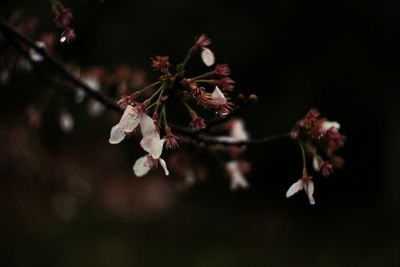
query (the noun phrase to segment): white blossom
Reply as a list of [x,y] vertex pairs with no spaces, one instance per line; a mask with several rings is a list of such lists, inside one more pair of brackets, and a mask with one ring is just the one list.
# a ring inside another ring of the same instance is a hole
[[332,128],[337,131],[340,129],[340,124],[338,122],[334,121],[324,121],[321,126],[323,132],[325,132]]
[[74,126],[74,120],[71,114],[72,113],[66,112],[68,111],[64,111],[60,114],[59,121],[59,125],[61,130],[66,133],[70,133],[73,130]]
[[156,165],[157,161],[164,168],[165,175],[169,176],[169,172],[167,168],[166,162],[160,157],[162,153],[165,139],[160,139],[160,135],[157,129],[156,125],[151,117],[146,114],[143,114],[140,124],[142,134],[143,138],[140,142],[141,147],[149,154],[138,159],[135,163],[133,167],[134,172],[136,176],[140,177],[148,173],[151,168]]
[[249,135],[245,128],[243,120],[239,119],[236,119],[232,121],[232,124],[230,132],[230,136],[231,136],[237,140],[240,141],[244,141],[249,140]]
[[312,159],[312,161],[313,169],[318,172],[321,168],[321,166],[322,162],[320,157],[316,155],[314,155]]
[[209,67],[213,65],[215,62],[215,57],[212,51],[209,49],[205,47],[201,48],[203,49],[201,53],[201,57],[204,64]]
[[293,184],[292,185],[288,190],[286,193],[286,197],[288,198],[292,196],[298,192],[303,189],[306,193],[310,204],[314,206],[315,202],[313,195],[314,189],[314,184],[312,180],[310,179],[304,180],[306,179],[299,179],[298,181]]
[[99,91],[101,88],[101,84],[99,78],[94,75],[89,75],[82,78],[82,82],[84,82],[87,86],[95,91]]
[[225,105],[227,104],[227,100],[226,100],[225,96],[219,88],[218,86],[215,86],[215,88],[211,96],[211,100],[212,104],[216,106]]
[[169,174],[169,171],[167,167],[166,162],[161,158],[159,158],[156,160],[149,154],[137,159],[133,167],[133,170],[136,176],[140,177],[143,176],[148,173],[151,168],[156,164],[157,164],[157,160],[160,164],[164,170],[166,176],[170,175]]
[[226,168],[230,176],[230,187],[232,191],[235,191],[240,188],[246,189],[250,186],[249,185],[246,179],[240,169],[240,167],[237,161],[231,161],[226,163]]
[[91,99],[88,104],[88,113],[93,117],[97,117],[101,115],[106,109],[104,105],[97,100],[93,99]]
[[[99,78],[94,75],[86,75],[81,78],[82,82],[86,84],[89,88],[95,91],[100,91],[101,87],[101,84]],[[79,88],[76,88],[75,102],[77,103],[81,103],[84,99],[86,95],[86,93],[81,87],[77,87]]]
[[[44,57],[33,48],[31,48],[30,50],[29,48],[29,53],[30,57],[33,62],[39,62],[43,61]],[[47,47],[46,46],[44,42],[40,41],[36,41],[35,44],[38,47],[43,49]]]
[[240,141],[244,141],[249,140],[249,135],[244,126],[244,124],[243,120],[238,119],[234,119],[236,120],[233,120],[231,126],[229,136],[219,136],[215,137],[216,140],[222,142],[232,142],[232,143]]
[[118,124],[117,124],[113,127],[112,128],[110,134],[109,143],[113,144],[117,144],[121,142],[125,137],[128,133],[132,132],[140,123],[145,114],[142,110],[141,107],[134,107],[130,105],[128,105],[125,110]]
[[82,103],[84,99],[86,94],[84,90],[80,88],[79,88],[75,90],[75,102],[79,104],[80,103]]

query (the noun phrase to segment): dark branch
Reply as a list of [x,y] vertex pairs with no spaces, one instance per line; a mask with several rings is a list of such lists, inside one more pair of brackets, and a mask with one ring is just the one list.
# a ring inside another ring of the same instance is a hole
[[285,133],[283,134],[279,134],[271,136],[259,138],[255,138],[247,140],[237,141],[235,140],[224,139],[220,137],[214,137],[206,135],[194,135],[193,138],[194,139],[200,143],[201,143],[209,145],[240,146],[249,145],[253,145],[272,142],[273,141],[290,138],[290,133]]
[[[5,21],[1,18],[0,23],[0,30],[9,41],[11,45],[33,63],[34,67],[36,67],[41,63],[32,62],[29,53],[23,50],[20,45],[15,42],[16,39],[21,42],[38,53],[57,71],[76,86],[84,91],[91,97],[97,100],[108,108],[117,112],[123,112],[114,100],[95,90],[86,84],[68,70],[66,69],[64,65],[50,54],[44,49],[36,45],[35,42],[26,37],[13,28]],[[241,146],[245,145],[266,143],[291,137],[289,133],[242,141],[229,140],[202,134],[202,133],[207,131],[212,126],[217,125],[226,121],[239,112],[246,105],[251,102],[248,98],[241,103],[228,115],[221,118],[216,118],[208,121],[206,128],[197,130],[177,125],[171,125],[171,127],[175,132],[186,136],[199,143],[211,145],[232,145]]]
[[4,20],[0,20],[0,29],[8,40],[11,36],[20,41],[29,47],[33,49],[42,56],[48,62],[60,73],[67,79],[71,81],[75,85],[79,88],[81,88],[90,96],[94,98],[109,108],[119,112],[122,112],[118,105],[111,99],[107,97],[101,93],[96,91],[76,77],[64,67],[64,65],[51,55],[44,49],[38,46],[31,40],[27,38],[23,35],[7,24]]

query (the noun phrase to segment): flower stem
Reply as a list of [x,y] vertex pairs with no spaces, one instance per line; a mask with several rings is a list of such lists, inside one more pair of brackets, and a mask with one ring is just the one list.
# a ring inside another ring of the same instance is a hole
[[194,80],[195,81],[200,80],[201,83],[201,80],[199,79],[206,78],[213,75],[214,73],[214,71],[209,71],[211,72],[207,72],[201,75],[196,76],[192,78],[190,78],[190,80]]
[[303,145],[301,141],[298,141],[298,143],[300,147],[302,154],[303,167],[303,171],[307,169],[306,166],[306,159],[305,150]]
[[167,119],[166,114],[166,106],[165,103],[162,107],[161,113],[160,116],[161,118],[159,119],[162,119],[164,124],[164,127],[168,127]]
[[156,82],[155,82],[139,90],[133,93],[135,93],[145,91],[145,90],[153,87],[159,84],[161,82],[158,81]]
[[194,50],[194,46],[192,46],[189,50],[182,64],[183,69],[184,68],[192,55]]

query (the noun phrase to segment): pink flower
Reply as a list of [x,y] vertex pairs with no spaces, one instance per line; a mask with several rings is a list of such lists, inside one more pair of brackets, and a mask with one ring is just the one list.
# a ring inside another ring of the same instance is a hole
[[71,8],[64,8],[59,11],[59,15],[56,17],[55,21],[57,26],[63,29],[68,28],[73,18],[73,12]]
[[193,98],[197,100],[198,104],[202,105],[206,107],[209,105],[210,97],[208,93],[206,93],[204,87],[192,86],[191,85],[192,93]]
[[225,76],[229,76],[231,72],[229,67],[227,66],[229,65],[223,64],[218,64],[220,65],[216,65],[214,72],[216,75]]
[[321,171],[323,176],[328,176],[332,174],[333,172],[333,168],[332,164],[325,162],[323,162],[321,166]]
[[219,86],[223,89],[225,90],[232,91],[234,88],[235,81],[233,80],[229,77],[225,77],[220,80],[216,81],[215,84]]
[[153,69],[164,73],[168,72],[169,66],[170,68],[169,56],[156,56],[155,58],[151,58],[152,62],[152,67],[155,68]]
[[197,117],[193,118],[190,124],[190,126],[195,130],[197,130],[204,129],[206,126],[205,120],[202,117],[196,116]]
[[211,44],[211,40],[204,34],[202,34],[196,41],[196,45],[202,48],[203,48]]
[[178,140],[179,138],[171,132],[171,131],[170,127],[166,127],[165,130],[166,136],[165,134],[164,138],[166,141],[166,148],[171,150],[176,149],[179,147]]

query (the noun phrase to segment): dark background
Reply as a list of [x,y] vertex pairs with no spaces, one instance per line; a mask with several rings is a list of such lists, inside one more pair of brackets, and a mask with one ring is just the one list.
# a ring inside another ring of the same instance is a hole
[[[183,58],[195,35],[207,33],[213,41],[212,47],[219,63],[229,63],[238,89],[259,94],[259,102],[241,114],[252,136],[257,137],[286,131],[313,106],[329,118],[340,122],[348,139],[343,154],[346,160],[345,168],[328,178],[317,178],[315,184],[316,206],[309,206],[303,191],[290,199],[285,199],[285,191],[299,177],[301,168],[300,153],[296,144],[285,141],[247,148],[246,156],[252,164],[252,172],[247,176],[251,185],[250,190],[230,193],[227,179],[218,168],[211,167],[209,180],[196,186],[187,194],[175,194],[170,182],[172,178],[154,176],[138,179],[131,173],[131,165],[141,153],[133,139],[117,146],[107,145],[109,130],[116,120],[106,115],[96,120],[88,117],[81,106],[68,104],[76,118],[76,130],[67,136],[58,130],[56,118],[57,100],[50,106],[41,129],[33,130],[24,124],[23,109],[44,84],[32,74],[17,75],[7,87],[2,86],[0,131],[2,140],[0,194],[0,255],[4,266],[326,266],[399,266],[399,211],[400,207],[398,166],[400,94],[398,74],[400,70],[400,1],[241,1],[134,1],[110,0],[104,1],[63,1],[75,11],[74,25],[78,36],[77,41],[69,47],[58,46],[58,55],[66,61],[86,66],[103,65],[111,68],[121,63],[142,67],[150,72],[149,58],[157,54],[168,54],[175,63]],[[27,14],[40,16],[40,27],[44,30],[56,30],[48,1],[0,1],[0,12],[4,17],[16,7],[23,8]]]

